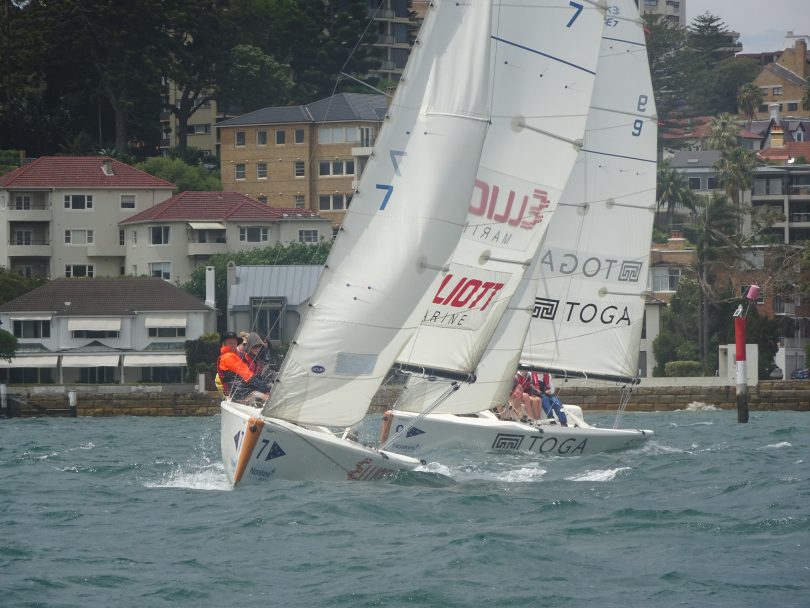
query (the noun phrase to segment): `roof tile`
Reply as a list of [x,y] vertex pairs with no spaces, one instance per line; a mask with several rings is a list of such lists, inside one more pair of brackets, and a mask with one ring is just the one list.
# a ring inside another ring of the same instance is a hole
[[[0,176],[0,187],[20,189],[25,188],[126,188],[149,189],[174,189],[174,184],[146,173],[119,161],[105,156],[91,156],[87,157],[71,156],[43,156],[26,165]],[[112,170],[109,174],[105,173],[104,166],[108,161]]]

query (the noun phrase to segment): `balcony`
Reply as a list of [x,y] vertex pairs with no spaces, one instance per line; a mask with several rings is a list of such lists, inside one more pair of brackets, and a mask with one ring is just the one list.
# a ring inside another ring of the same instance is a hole
[[13,240],[9,242],[8,253],[8,257],[50,257],[52,254],[52,249],[48,239],[30,239],[24,243]]
[[224,242],[188,242],[188,256],[207,256],[224,253],[228,253],[228,245]]
[[125,257],[125,246],[117,244],[91,244],[87,246],[87,257]]
[[795,196],[810,196],[810,185],[789,185],[788,188],[788,194]]
[[810,223],[810,213],[790,213],[790,223]]
[[33,203],[25,208],[18,208],[12,204],[8,207],[7,218],[10,221],[39,222],[49,222],[52,218],[50,203],[44,202],[42,203]]

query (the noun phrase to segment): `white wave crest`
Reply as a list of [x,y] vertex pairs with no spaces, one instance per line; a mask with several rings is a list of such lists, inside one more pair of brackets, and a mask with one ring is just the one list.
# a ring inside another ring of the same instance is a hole
[[693,401],[688,404],[683,410],[676,410],[679,411],[717,411],[721,410],[715,405],[697,401]]
[[145,487],[154,488],[177,488],[218,491],[228,491],[233,488],[228,481],[223,469],[222,465],[193,470],[188,470],[180,468],[166,475],[161,480],[144,482]]
[[599,481],[601,482],[613,480],[620,472],[632,470],[630,467],[621,467],[613,469],[597,470],[590,471],[569,477],[565,478],[570,481]]
[[782,441],[774,444],[770,444],[763,447],[763,449],[775,448],[775,449],[779,448],[792,447],[791,443],[786,441]]

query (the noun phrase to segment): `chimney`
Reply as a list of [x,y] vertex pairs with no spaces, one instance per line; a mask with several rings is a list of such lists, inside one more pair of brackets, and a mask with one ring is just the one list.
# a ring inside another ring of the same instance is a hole
[[779,108],[781,104],[773,102],[768,105],[770,118],[777,124],[781,124],[781,120]]
[[212,266],[207,266],[205,270],[205,305],[215,310],[216,303],[215,294],[215,268]]
[[800,38],[796,40],[794,47],[796,58],[796,68],[795,72],[802,78],[807,79],[810,74],[810,68],[808,67],[807,46],[807,42],[805,38]]
[[110,176],[114,175],[112,164],[112,160],[109,158],[104,158],[102,164],[102,168],[103,172],[106,176]]
[[770,137],[770,148],[784,148],[784,131],[781,125],[774,125],[771,130]]

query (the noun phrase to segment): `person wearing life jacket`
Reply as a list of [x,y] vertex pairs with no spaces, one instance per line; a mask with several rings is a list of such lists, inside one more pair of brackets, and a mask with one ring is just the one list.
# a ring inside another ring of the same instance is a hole
[[259,392],[266,399],[269,388],[265,382],[243,361],[237,349],[238,337],[234,331],[224,334],[219,357],[217,361],[217,376],[222,385],[224,396],[229,396],[235,401],[241,401],[247,398],[252,392]]

